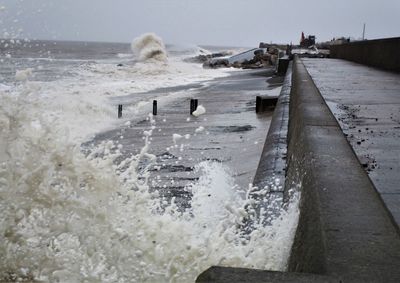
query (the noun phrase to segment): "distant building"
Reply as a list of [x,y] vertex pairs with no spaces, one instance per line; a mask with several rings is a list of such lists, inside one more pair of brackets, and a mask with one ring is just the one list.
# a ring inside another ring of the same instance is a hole
[[300,47],[302,47],[307,48],[313,45],[315,45],[315,41],[316,37],[314,35],[310,35],[306,38],[305,39],[304,32],[302,32],[301,37],[300,43]]

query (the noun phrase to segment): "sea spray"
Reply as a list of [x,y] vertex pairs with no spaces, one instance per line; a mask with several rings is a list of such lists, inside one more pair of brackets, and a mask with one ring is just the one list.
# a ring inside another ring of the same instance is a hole
[[134,56],[140,61],[145,61],[149,60],[163,62],[167,62],[167,52],[164,44],[161,38],[156,35],[152,33],[147,33],[135,38],[132,42],[131,46]]
[[15,96],[2,93],[2,103],[0,107],[1,142],[0,195],[0,207],[2,214],[0,225],[0,279],[5,280],[32,279],[50,282],[193,282],[198,274],[212,265],[236,266],[282,270],[285,266],[292,235],[297,219],[297,206],[296,202],[268,227],[259,224],[249,235],[243,236],[240,230],[240,223],[246,215],[244,208],[250,200],[242,198],[228,170],[219,163],[202,162],[196,167],[201,173],[200,179],[186,188],[193,194],[190,208],[182,212],[172,199],[167,206],[157,191],[151,192],[147,179],[154,156],[150,154],[148,140],[156,126],[152,120],[152,126],[145,134],[145,144],[139,154],[127,157],[121,162],[115,162],[122,157],[119,145],[109,141],[91,149],[91,153],[85,156],[78,145],[68,142],[67,133],[48,116],[27,111],[31,106],[24,95]]
[[24,70],[17,70],[15,75],[15,79],[18,81],[25,81],[29,79],[29,77],[31,77],[33,73],[33,69],[32,68],[28,68]]

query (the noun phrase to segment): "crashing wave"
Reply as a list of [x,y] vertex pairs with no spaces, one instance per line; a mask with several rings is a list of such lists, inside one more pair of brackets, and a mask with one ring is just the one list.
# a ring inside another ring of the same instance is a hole
[[164,44],[161,38],[156,35],[152,33],[147,33],[135,38],[132,42],[131,47],[134,54],[136,58],[140,61],[146,61],[150,59],[163,62],[167,62],[167,52]]

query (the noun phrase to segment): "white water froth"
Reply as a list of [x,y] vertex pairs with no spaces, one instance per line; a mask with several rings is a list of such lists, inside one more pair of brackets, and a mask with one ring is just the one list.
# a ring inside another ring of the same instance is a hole
[[54,121],[54,117],[45,113],[33,112],[28,109],[36,106],[27,93],[17,95],[1,92],[2,102],[0,106],[0,209],[2,213],[0,220],[0,279],[33,279],[48,282],[193,282],[198,274],[212,265],[239,266],[275,270],[284,270],[289,252],[298,214],[296,202],[267,228],[260,224],[254,224],[255,229],[250,235],[242,235],[239,225],[247,214],[244,208],[251,200],[242,199],[229,172],[221,164],[204,162],[196,167],[202,172],[200,180],[188,188],[193,194],[190,208],[181,213],[174,201],[165,208],[163,199],[155,192],[150,192],[147,181],[149,170],[139,170],[139,163],[145,161],[149,164],[156,158],[150,153],[148,141],[156,125],[145,134],[146,142],[139,154],[126,158],[117,165],[114,161],[121,156],[120,145],[105,141],[86,157],[82,153],[79,145],[69,142],[67,131]]
[[15,79],[18,81],[25,81],[29,79],[32,75],[33,69],[31,68],[26,68],[28,69],[21,70],[17,70],[15,75]]

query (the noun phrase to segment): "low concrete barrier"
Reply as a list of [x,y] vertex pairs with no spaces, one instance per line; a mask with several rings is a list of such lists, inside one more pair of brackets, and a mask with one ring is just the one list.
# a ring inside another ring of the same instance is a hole
[[279,98],[275,96],[263,95],[258,95],[260,96],[256,96],[256,113],[260,113],[264,112],[268,110],[273,110],[275,107],[277,103],[278,99]]
[[339,45],[332,45],[330,48],[330,57],[352,61],[362,64],[384,69],[391,71],[400,72],[400,37],[395,38],[390,38],[346,43]]
[[289,56],[285,56],[283,57],[278,59],[277,72],[279,75],[283,75],[286,74],[289,66],[290,61],[291,63],[291,58],[290,60]]

